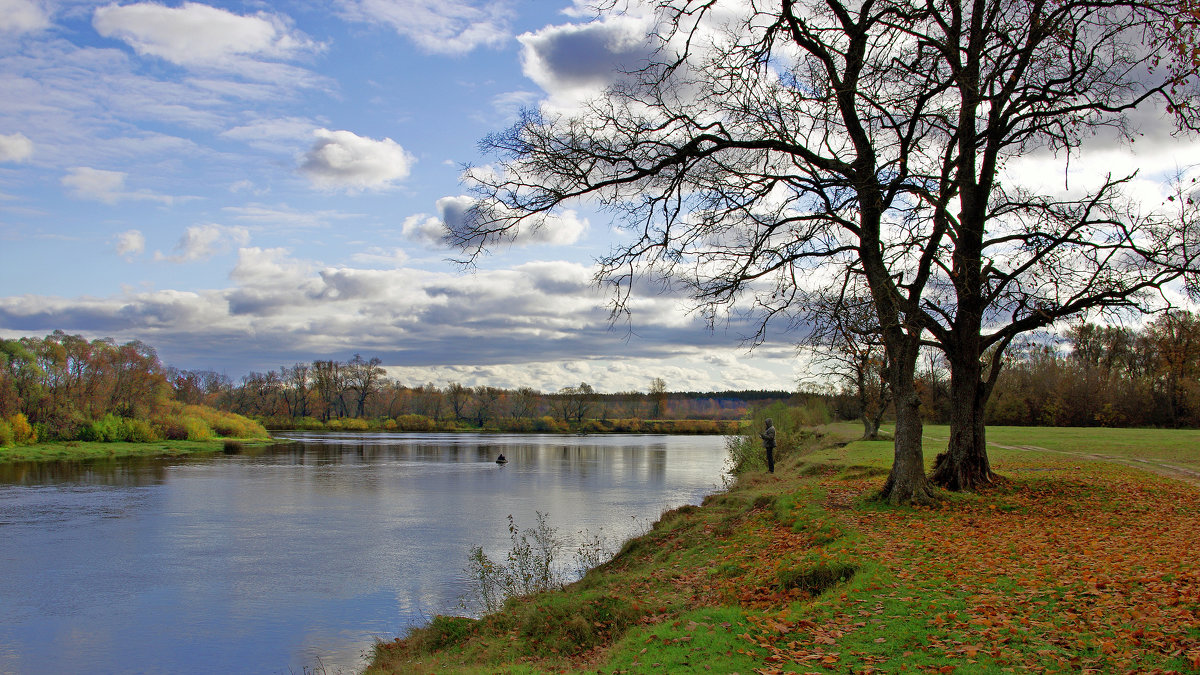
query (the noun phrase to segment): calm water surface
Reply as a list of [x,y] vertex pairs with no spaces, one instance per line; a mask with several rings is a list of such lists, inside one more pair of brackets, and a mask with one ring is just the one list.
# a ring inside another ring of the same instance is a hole
[[[83,673],[297,673],[322,668],[331,673],[360,670],[375,638],[391,638],[437,613],[454,612],[465,589],[463,571],[471,546],[481,545],[495,558],[508,550],[507,515],[528,528],[540,510],[566,539],[584,530],[616,542],[643,529],[665,509],[699,501],[720,486],[725,454],[722,438],[642,435],[587,436],[290,433],[279,436],[300,442],[232,456],[0,465],[0,674]],[[502,452],[511,462],[501,467],[492,461]]]

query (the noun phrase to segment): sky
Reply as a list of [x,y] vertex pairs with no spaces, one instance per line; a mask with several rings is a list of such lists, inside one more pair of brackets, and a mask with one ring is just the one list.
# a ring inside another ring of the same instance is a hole
[[[631,17],[595,20],[583,4],[558,0],[348,0],[272,2],[94,2],[87,0],[0,0],[0,337],[41,336],[57,329],[91,338],[138,339],[156,348],[163,362],[181,369],[215,370],[234,377],[316,359],[378,358],[401,383],[529,386],[548,392],[585,381],[600,391],[646,391],[655,377],[673,390],[794,389],[805,373],[792,334],[773,328],[765,343],[749,351],[738,325],[707,326],[680,298],[649,293],[636,297],[628,321],[611,322],[607,297],[592,284],[594,260],[609,251],[615,236],[613,225],[597,213],[565,212],[549,227],[462,269],[438,240],[440,224],[470,203],[460,179],[465,166],[489,162],[478,141],[513,124],[521,108],[553,105],[597,92],[620,59],[640,49],[647,27]],[[1137,149],[1105,147],[1068,170],[1096,173],[1109,166],[1146,163],[1152,199],[1155,179],[1197,148],[1153,135]],[[1032,158],[1017,168],[1026,175],[1060,182],[1057,165]]]

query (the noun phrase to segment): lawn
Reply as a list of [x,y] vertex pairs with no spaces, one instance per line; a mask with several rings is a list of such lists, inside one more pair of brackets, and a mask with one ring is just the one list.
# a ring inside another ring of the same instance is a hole
[[[869,499],[885,477],[891,444],[857,442],[782,457],[776,475],[747,474],[730,491],[710,497],[703,506],[668,511],[648,534],[627,544],[618,556],[563,591],[510,601],[503,612],[478,620],[441,618],[402,641],[381,643],[370,672],[529,673],[819,673],[1200,672],[1200,489],[1121,464],[1054,453],[996,450],[992,461],[1004,480],[980,494],[943,494],[941,506],[891,509]],[[1177,432],[1108,433],[1112,430],[1086,430],[1086,434],[1037,429],[994,433],[1007,444],[1086,452],[1097,439],[1114,454],[1133,451],[1142,442],[1152,457],[1182,461],[1186,449]]]

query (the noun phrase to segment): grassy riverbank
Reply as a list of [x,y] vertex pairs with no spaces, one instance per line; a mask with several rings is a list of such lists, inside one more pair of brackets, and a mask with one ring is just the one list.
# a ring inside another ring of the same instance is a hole
[[[618,556],[563,591],[509,601],[504,611],[479,620],[439,617],[404,640],[380,644],[369,673],[447,672],[452,673],[732,673],[772,675],[790,672],[1200,672],[1200,489],[1194,484],[1161,476],[1109,459],[1144,460],[1187,470],[1196,459],[1196,431],[993,429],[993,463],[1005,480],[980,495],[945,495],[942,507],[894,510],[869,501],[890,465],[890,442],[815,447],[782,459],[775,475],[749,474],[729,491],[709,498],[702,507],[685,507],[665,514],[648,534],[627,544]],[[944,446],[945,427],[929,427],[928,459]]]
[[0,463],[13,462],[102,459],[129,457],[168,456],[203,453],[231,452],[280,442],[269,438],[235,439],[218,439],[204,441],[170,440],[143,443],[127,442],[93,442],[73,441],[35,444],[23,446],[0,448]]

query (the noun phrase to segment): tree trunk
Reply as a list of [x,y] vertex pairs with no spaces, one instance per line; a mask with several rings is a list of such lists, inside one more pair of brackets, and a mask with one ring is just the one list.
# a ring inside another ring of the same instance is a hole
[[893,389],[897,415],[894,443],[894,461],[888,478],[878,498],[891,504],[924,504],[934,501],[925,472],[922,445],[923,424],[919,412],[920,400],[910,377],[906,385],[903,381],[896,382]]
[[981,367],[977,358],[951,360],[951,400],[950,437],[947,450],[937,456],[930,478],[934,484],[955,491],[971,491],[995,481],[997,475],[992,472],[987,452],[984,413],[990,389],[981,379]]
[[863,440],[879,440],[879,435],[880,419],[875,415],[864,414],[861,418],[864,428]]

